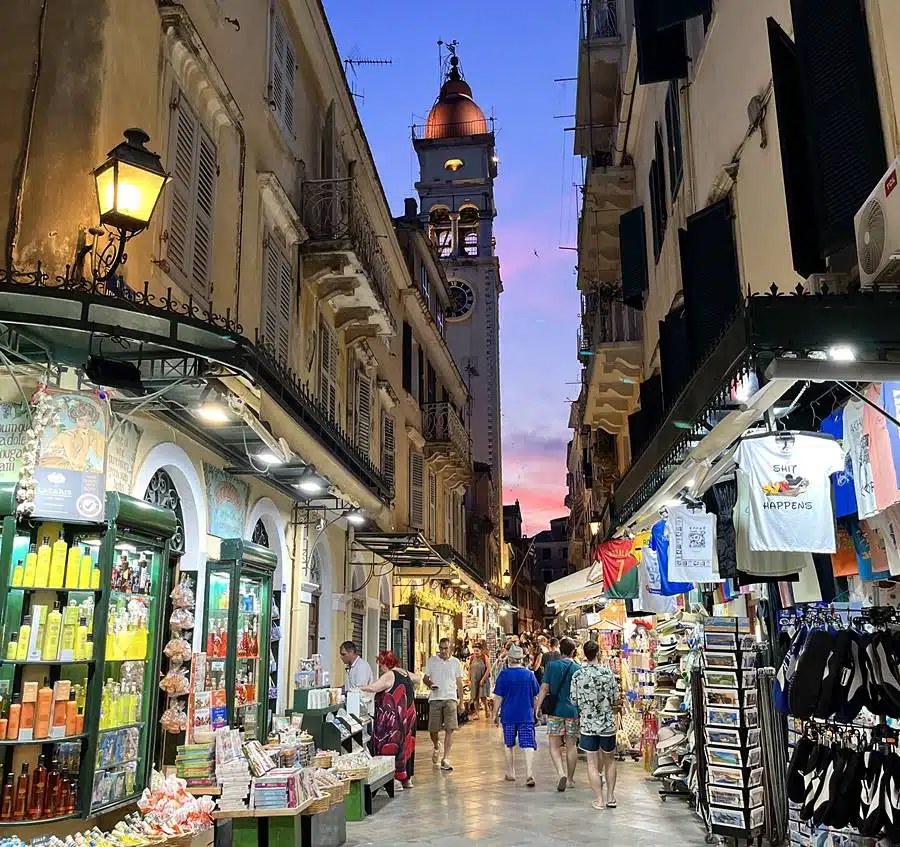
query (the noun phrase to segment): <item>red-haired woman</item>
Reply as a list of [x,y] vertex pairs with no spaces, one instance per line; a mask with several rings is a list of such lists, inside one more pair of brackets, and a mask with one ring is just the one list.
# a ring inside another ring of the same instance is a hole
[[373,736],[373,747],[376,755],[395,757],[395,777],[405,789],[412,788],[412,782],[415,746],[416,714],[414,690],[422,678],[400,668],[396,655],[391,651],[383,651],[376,657],[381,675],[372,685],[364,686],[359,690],[376,694]]

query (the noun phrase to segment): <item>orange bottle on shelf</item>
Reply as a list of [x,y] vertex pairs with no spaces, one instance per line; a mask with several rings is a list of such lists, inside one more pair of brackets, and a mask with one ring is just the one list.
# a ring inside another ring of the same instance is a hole
[[53,758],[48,774],[43,817],[56,817],[59,813],[57,803],[57,798],[60,780],[59,761]]
[[28,818],[31,820],[39,820],[43,815],[45,800],[48,773],[45,764],[45,757],[42,753],[38,758],[38,763],[32,778],[31,794],[28,804]]
[[18,693],[14,693],[12,702],[10,706],[7,730],[6,736],[7,740],[16,740],[18,736],[20,724],[22,706],[21,705],[21,695]]
[[36,714],[34,728],[34,738],[45,738],[49,736],[49,731],[51,720],[51,710],[52,690],[49,685],[49,681],[46,677],[43,685],[39,690],[37,696]]
[[78,734],[77,723],[78,711],[75,692],[73,689],[70,693],[70,698],[66,705],[66,735],[69,736]]
[[14,802],[15,796],[15,778],[13,772],[10,770],[3,788],[2,801],[0,804],[0,820],[11,820],[13,815]]
[[26,816],[27,805],[30,794],[30,777],[28,771],[28,763],[23,763],[21,767],[21,772],[16,782],[15,801],[13,811],[13,820],[24,820]]

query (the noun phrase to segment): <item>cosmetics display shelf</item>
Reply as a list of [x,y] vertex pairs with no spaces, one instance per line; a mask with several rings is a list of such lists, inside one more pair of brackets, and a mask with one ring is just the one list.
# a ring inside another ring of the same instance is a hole
[[42,826],[82,817],[80,813],[78,811],[48,818],[37,819],[7,820],[0,820],[0,828],[11,827],[17,828],[33,826]]
[[54,588],[38,586],[10,586],[6,589],[11,593],[22,593],[24,594],[38,592],[54,592],[58,594],[67,594],[71,593],[88,594],[99,596],[103,593],[102,589],[80,588]]
[[4,747],[34,745],[43,745],[72,742],[81,740],[88,737],[88,732],[55,738],[37,738],[29,740],[0,740],[0,747]]
[[48,660],[44,659],[26,660],[16,660],[0,659],[0,665],[21,666],[51,666],[55,667],[76,666],[95,665],[95,659],[70,660]]

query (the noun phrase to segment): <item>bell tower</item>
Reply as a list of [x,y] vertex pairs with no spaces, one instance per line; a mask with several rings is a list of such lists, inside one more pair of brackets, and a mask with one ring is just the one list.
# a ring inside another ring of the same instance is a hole
[[495,528],[498,553],[502,542],[502,501],[499,345],[499,302],[502,286],[493,233],[495,215],[494,190],[498,162],[493,127],[475,101],[470,86],[463,76],[453,43],[444,81],[424,126],[414,128],[413,142],[420,166],[420,178],[416,185],[422,220],[442,260],[449,281],[452,306],[446,315],[445,338],[459,369],[469,387],[471,402],[471,432],[474,462],[490,467],[497,508],[491,503],[490,518]]

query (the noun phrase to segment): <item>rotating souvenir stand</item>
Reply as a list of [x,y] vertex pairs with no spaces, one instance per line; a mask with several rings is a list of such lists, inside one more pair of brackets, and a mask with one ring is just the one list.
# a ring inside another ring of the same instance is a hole
[[151,752],[149,727],[155,725],[156,698],[144,693],[154,690],[158,671],[161,598],[166,590],[163,563],[175,525],[174,513],[114,492],[107,493],[106,523],[54,523],[36,518],[16,519],[14,486],[0,486],[0,514],[4,514],[0,544],[0,634],[0,692],[2,696],[0,754],[6,786],[12,777],[13,800],[11,813],[0,807],[0,832],[101,814],[135,801],[149,781]]
[[748,618],[710,617],[704,623],[702,706],[706,798],[711,829],[714,834],[740,840],[751,839],[764,829],[765,815],[762,758],[755,662],[755,641]]
[[275,553],[264,547],[241,539],[221,540],[219,560],[208,562],[205,603],[202,611],[204,622],[203,641],[205,648],[208,678],[214,680],[211,689],[212,729],[227,725],[242,728],[248,740],[254,738],[265,743],[268,733],[268,701],[272,595],[272,582],[277,559]]

